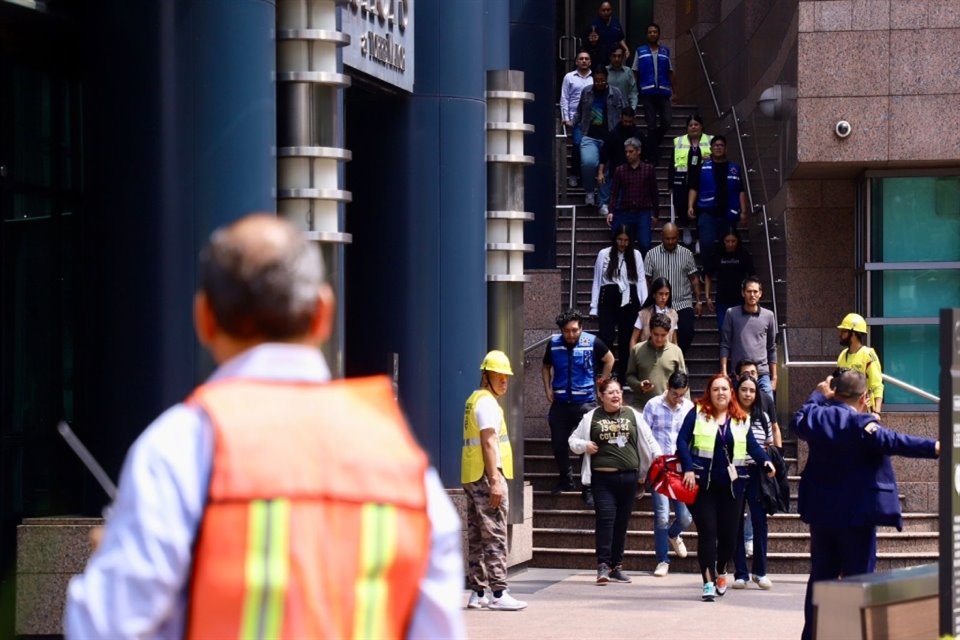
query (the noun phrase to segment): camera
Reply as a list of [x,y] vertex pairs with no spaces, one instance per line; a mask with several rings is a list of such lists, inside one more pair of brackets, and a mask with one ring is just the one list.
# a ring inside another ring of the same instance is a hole
[[848,121],[844,120],[839,120],[835,125],[835,132],[836,136],[842,139],[847,137],[851,134],[852,130],[852,126]]

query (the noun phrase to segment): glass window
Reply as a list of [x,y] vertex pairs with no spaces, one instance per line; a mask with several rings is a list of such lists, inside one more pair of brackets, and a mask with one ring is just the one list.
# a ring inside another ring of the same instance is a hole
[[[883,177],[872,181],[870,257],[868,261],[886,263],[884,271],[870,271],[871,316],[874,320],[937,317],[941,308],[960,306],[960,269],[940,268],[902,270],[890,267],[906,262],[960,262],[960,176]],[[884,373],[934,394],[938,393],[939,358],[938,326],[928,324],[874,325],[871,329],[872,346],[878,349]],[[933,404],[890,384],[885,384],[884,408],[899,405]]]

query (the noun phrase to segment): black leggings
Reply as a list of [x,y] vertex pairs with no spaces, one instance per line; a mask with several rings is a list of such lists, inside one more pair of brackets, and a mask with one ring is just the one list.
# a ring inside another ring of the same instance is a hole
[[739,525],[743,512],[743,492],[735,498],[728,482],[719,482],[714,477],[708,490],[701,489],[691,510],[697,530],[697,555],[704,583],[715,581],[718,574],[725,574],[734,556]]

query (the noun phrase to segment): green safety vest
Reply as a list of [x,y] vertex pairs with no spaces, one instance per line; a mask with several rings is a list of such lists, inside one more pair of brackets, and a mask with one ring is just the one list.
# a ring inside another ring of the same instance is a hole
[[[703,414],[698,411],[694,428],[693,441],[691,452],[694,456],[712,460],[719,426],[716,420]],[[741,467],[747,465],[747,434],[750,428],[749,420],[731,420],[729,426],[734,436],[734,454],[732,462],[735,466]]]
[[[687,134],[675,137],[674,144],[674,167],[676,172],[682,173],[686,173],[688,168],[688,159],[691,146]],[[710,155],[710,144],[712,140],[712,136],[702,133],[700,138],[699,145],[701,152],[701,162]]]
[[[476,419],[475,408],[478,401],[486,395],[495,398],[491,392],[485,389],[480,389],[473,392],[466,402],[464,417],[464,439],[462,451],[461,470],[461,482],[465,484],[475,482],[481,478],[485,470],[482,450],[479,425]],[[508,434],[507,427],[502,408],[498,404],[501,420],[499,431],[499,446],[501,469],[506,479],[513,479],[513,469],[512,450]]]

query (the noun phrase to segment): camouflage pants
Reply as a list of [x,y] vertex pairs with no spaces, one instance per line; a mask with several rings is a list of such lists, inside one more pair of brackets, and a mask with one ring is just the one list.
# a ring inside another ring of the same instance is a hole
[[489,483],[485,474],[480,480],[463,485],[467,501],[468,559],[467,585],[472,590],[490,589],[494,591],[507,589],[507,522],[508,499],[506,494],[498,509],[491,509]]

